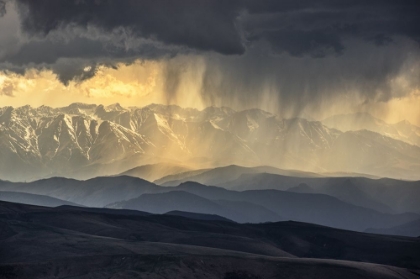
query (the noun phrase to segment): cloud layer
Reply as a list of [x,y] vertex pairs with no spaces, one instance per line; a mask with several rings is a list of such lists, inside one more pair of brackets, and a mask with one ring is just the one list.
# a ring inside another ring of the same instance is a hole
[[[92,26],[106,34],[110,34],[121,28],[126,36],[136,39],[147,39],[160,42],[166,45],[174,45],[202,51],[213,51],[223,54],[243,54],[247,45],[255,41],[266,40],[272,47],[274,51],[284,51],[294,56],[309,54],[318,57],[325,56],[324,50],[330,49],[336,53],[341,53],[345,47],[342,42],[343,38],[354,37],[364,39],[378,45],[383,45],[392,42],[394,36],[404,36],[420,42],[420,5],[417,0],[353,1],[307,1],[239,0],[224,1],[220,0],[186,0],[172,1],[168,0],[148,1],[129,0],[125,1],[107,0],[84,1],[76,0],[65,0],[61,1],[47,0],[36,1],[26,0],[16,0],[24,31],[33,35],[47,36],[52,32],[69,27],[79,27],[85,30]],[[81,52],[82,56],[93,54]],[[74,55],[75,49],[70,55]]]
[[[371,104],[408,96],[420,88],[419,66],[420,48],[420,3],[416,0],[335,1],[331,0],[310,1],[242,0],[158,0],[154,1],[134,0],[121,1],[113,0],[8,0],[0,2],[0,70],[22,74],[28,69],[49,70],[54,72],[62,83],[67,85],[72,81],[80,82],[95,76],[99,68],[105,66],[112,68],[122,64],[128,65],[138,60],[161,62],[166,92],[170,101],[186,87],[179,84],[196,83],[193,87],[206,103],[248,106],[257,104],[273,110],[270,106],[284,110],[299,111],[308,106],[315,107],[339,100],[351,99],[353,104]],[[13,95],[13,90],[3,84],[2,94]],[[191,64],[197,64],[196,69],[191,71]]]

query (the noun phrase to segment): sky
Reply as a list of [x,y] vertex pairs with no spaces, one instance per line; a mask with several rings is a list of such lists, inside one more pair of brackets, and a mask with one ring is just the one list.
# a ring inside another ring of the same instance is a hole
[[420,127],[420,9],[420,2],[416,0],[333,1],[221,0],[128,0],[124,1],[112,0],[0,0],[0,106],[15,106],[32,105],[65,106],[75,102],[110,104],[117,102],[124,106],[143,106],[151,103],[176,104],[185,107],[228,106],[235,109],[260,108],[287,117],[301,116],[320,120],[333,114],[360,112],[368,112],[391,123],[406,119]]

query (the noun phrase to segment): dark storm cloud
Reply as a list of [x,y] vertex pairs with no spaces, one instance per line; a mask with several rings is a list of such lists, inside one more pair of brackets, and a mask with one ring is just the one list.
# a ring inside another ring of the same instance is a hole
[[115,62],[130,63],[138,57],[145,57],[152,59],[167,54],[169,50],[162,51],[158,49],[153,45],[149,45],[143,44],[141,48],[131,49],[124,48],[114,42],[88,38],[76,37],[69,40],[59,40],[52,38],[45,40],[36,40],[27,42],[7,56],[4,60],[9,66],[12,65],[21,69],[28,67],[51,69],[56,73],[60,81],[67,85],[70,80],[83,80],[93,76],[94,72],[90,71],[86,72],[84,69],[88,67],[95,69],[98,64],[115,66]]
[[334,33],[330,33],[324,30],[314,30],[306,31],[281,29],[283,30],[267,31],[258,36],[254,37],[253,39],[263,38],[269,42],[272,47],[272,50],[277,53],[286,52],[293,56],[301,57],[299,56],[309,55],[316,58],[320,58],[332,53],[341,54],[344,49],[344,47],[339,36]]
[[[414,59],[418,59],[420,39],[420,2],[416,0],[316,0],[156,0],[152,1],[140,0],[15,0],[23,35],[22,41],[16,43],[10,38],[9,48],[0,49],[0,68],[16,71],[31,67],[52,69],[65,84],[72,80],[82,80],[93,76],[98,65],[114,66],[120,62],[128,64],[137,59],[165,59],[169,61],[166,69],[168,98],[173,98],[182,77],[182,63],[170,61],[179,54],[198,54],[204,56],[207,64],[203,80],[203,95],[210,100],[222,98],[238,99],[238,94],[247,97],[251,103],[262,96],[258,93],[269,84],[273,91],[280,92],[282,101],[302,104],[328,96],[329,92],[347,91],[342,88],[354,88],[366,95],[367,100],[388,100],[392,98],[390,80],[398,75],[408,60],[408,53],[413,53]],[[0,0],[0,10],[10,10],[4,2]]]
[[[35,1],[15,0],[16,6],[19,13],[24,38],[8,48],[4,48],[5,55],[0,55],[0,69],[15,71],[30,67],[52,69],[66,85],[71,79],[82,80],[89,77],[83,69],[89,65],[93,68],[100,64],[114,66],[118,63],[130,63],[137,59],[159,59],[163,57],[169,58],[182,53],[193,53],[199,51],[214,51],[225,55],[234,54],[242,54],[245,50],[241,40],[241,34],[236,25],[236,19],[241,9],[240,1],[228,1],[224,2],[208,0],[154,1],[89,1],[67,0],[60,1],[48,0]],[[59,63],[63,58],[70,64]],[[12,35],[7,40],[12,41]]]
[[28,32],[46,34],[65,25],[74,24],[84,27],[92,25],[109,32],[118,27],[129,28],[136,36],[155,39],[168,44],[182,45],[201,50],[213,50],[223,54],[230,54],[243,53],[244,49],[241,43],[240,36],[234,22],[239,12],[238,0],[225,1],[203,0],[185,0],[175,1],[169,0],[147,1],[130,0],[120,1],[99,0],[93,1],[61,0],[63,1],[47,0],[34,1],[30,0],[19,0],[20,8],[26,11],[23,20],[23,27]]
[[[420,43],[420,3],[416,0],[403,0],[339,1],[325,0],[321,1],[233,0],[229,1],[215,0],[182,0],[176,1],[166,0],[148,1],[128,0],[124,1],[108,0],[64,0],[60,1],[50,0],[17,0],[23,27],[27,33],[47,36],[52,31],[59,30],[67,26],[77,26],[85,28],[94,26],[106,33],[121,27],[128,30],[133,37],[152,39],[168,45],[182,46],[202,51],[213,51],[223,54],[244,54],[246,44],[250,45],[257,40],[265,40],[272,46],[272,50],[278,53],[285,52],[293,56],[309,55],[315,57],[323,57],[329,54],[339,54],[346,49],[341,40],[348,37],[358,37],[382,46],[390,42],[393,36],[406,36]],[[67,48],[70,56],[79,51],[81,56],[87,56],[90,49],[79,48]],[[112,52],[106,55],[113,56]]]
[[[208,102],[218,105],[223,104],[229,106],[239,101],[249,107],[258,106],[262,104],[264,108],[278,109],[280,111],[286,111],[291,115],[298,115],[308,106],[320,106],[324,102],[338,98],[351,100],[353,92],[357,92],[361,100],[367,103],[385,102],[395,97],[402,97],[410,92],[393,87],[392,80],[406,71],[409,75],[404,76],[406,81],[410,80],[410,88],[420,88],[419,64],[415,62],[420,60],[420,54],[413,52],[418,46],[393,44],[386,47],[379,47],[368,42],[346,41],[347,50],[339,55],[331,55],[320,58],[315,58],[311,56],[292,56],[284,53],[279,55],[272,55],[262,47],[254,48],[239,59],[232,57],[212,57],[208,59],[203,82],[203,90],[202,94]],[[413,70],[405,71],[404,67]],[[221,104],[216,102],[222,100]]]
[[405,36],[420,43],[420,2],[416,0],[408,0],[398,1],[392,0],[368,1],[280,1],[265,0],[267,1],[251,1],[248,7],[250,16],[244,20],[245,28],[252,38],[264,38],[272,45],[275,52],[281,52],[285,51],[292,55],[300,56],[306,54],[323,57],[327,49],[334,50],[329,53],[339,54],[346,48],[341,42],[347,38],[357,38],[372,42],[378,45],[383,45],[391,42],[393,36]]

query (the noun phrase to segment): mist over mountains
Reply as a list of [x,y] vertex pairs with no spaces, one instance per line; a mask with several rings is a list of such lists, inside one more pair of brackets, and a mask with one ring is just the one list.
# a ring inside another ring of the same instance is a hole
[[335,128],[344,131],[369,130],[379,133],[383,135],[409,143],[415,145],[420,146],[420,127],[418,127],[405,120],[392,124],[387,123],[367,113],[356,113],[352,114],[345,114],[332,116],[323,120],[322,123],[331,128]]
[[[327,226],[358,231],[396,227],[420,219],[420,193],[419,182],[368,179],[364,178],[328,178],[298,177],[261,173],[252,173],[262,170],[258,168],[241,168],[249,179],[249,184],[245,186],[248,190],[242,191],[232,190],[235,186],[235,181],[222,187],[210,186],[194,182],[186,182],[176,186],[164,187],[138,178],[127,176],[93,178],[85,181],[63,178],[52,178],[26,183],[0,182],[0,200],[47,206],[68,205],[76,205],[99,208],[110,208],[139,211],[160,214],[175,211],[216,215],[241,223],[258,223],[291,220],[319,224]],[[232,166],[212,171],[213,177],[222,177],[217,175],[236,168]],[[303,181],[311,191],[297,192],[291,189],[302,184]],[[268,176],[272,179],[253,179],[252,176]],[[241,181],[243,175],[237,180]],[[197,179],[191,176],[191,180]]]
[[[408,179],[420,179],[420,163],[419,128],[406,122],[390,125],[380,121],[370,121],[353,116],[342,116],[326,119],[324,123],[300,118],[282,119],[270,113],[257,109],[237,111],[224,107],[210,107],[201,111],[172,105],[151,105],[140,108],[135,107],[125,108],[117,104],[108,106],[74,103],[67,107],[57,108],[42,106],[38,108],[27,106],[17,108],[7,107],[0,108],[0,178],[15,181],[34,180],[46,177],[61,176],[83,179],[106,175],[115,175],[139,166],[158,163],[170,163],[185,169],[210,168],[233,164],[248,166],[270,165],[278,168],[320,173],[351,173]],[[159,179],[159,174],[149,174],[154,179]],[[359,119],[356,126],[349,118]],[[162,176],[172,173],[169,169]]]
[[0,0],[0,278],[91,279],[114,278],[173,279],[420,279],[420,0],[383,1],[207,0],[120,1],[112,0]]
[[[239,111],[224,107],[211,107],[201,110],[162,105],[125,108],[118,104],[107,106],[76,103],[64,108],[0,107],[0,225],[6,229],[0,235],[0,278],[4,275],[14,278],[41,273],[40,278],[48,277],[50,267],[60,276],[91,274],[95,278],[128,270],[128,277],[160,273],[148,261],[155,261],[180,273],[186,273],[186,278],[207,277],[209,270],[221,271],[225,278],[270,278],[281,271],[283,277],[311,278],[315,266],[323,278],[337,278],[330,267],[337,265],[337,274],[347,273],[350,266],[355,273],[348,278],[418,278],[418,265],[420,206],[420,163],[419,128],[407,122],[389,124],[366,114],[336,115],[321,122],[302,118],[284,119],[259,109]],[[95,257],[95,270],[87,271],[80,257],[90,261]],[[274,272],[256,272],[261,264],[272,267]],[[284,273],[293,263],[301,266],[290,268],[291,274]],[[175,262],[167,256],[176,256]]]

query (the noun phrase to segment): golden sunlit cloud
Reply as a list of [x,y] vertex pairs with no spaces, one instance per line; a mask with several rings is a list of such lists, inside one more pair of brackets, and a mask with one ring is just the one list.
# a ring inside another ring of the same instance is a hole
[[[67,85],[62,84],[51,70],[43,70],[29,69],[22,75],[9,72],[0,72],[0,102],[2,106],[22,106],[28,104],[35,107],[43,105],[55,107],[67,106],[71,103],[78,102],[102,104],[107,105],[114,103],[119,103],[124,106],[144,106],[152,103],[171,104],[201,109],[210,105],[234,107],[234,109],[259,108],[278,114],[284,117],[292,117],[294,112],[285,106],[279,109],[278,104],[282,101],[276,88],[268,83],[261,90],[260,98],[257,103],[242,98],[235,98],[228,100],[223,100],[215,91],[212,100],[203,95],[203,81],[206,70],[206,63],[205,58],[188,56],[174,58],[170,60],[144,61],[139,60],[129,65],[119,64],[115,67],[99,66],[92,78],[81,81],[72,81]],[[420,126],[420,88],[413,89],[404,72],[389,81],[396,96],[388,101],[366,102],[356,90],[349,89],[345,94],[337,94],[313,103],[309,102],[299,112],[298,116],[306,117],[311,116],[319,120],[335,114],[358,112],[365,111],[390,123],[394,123],[405,119]],[[218,82],[222,83],[223,77]],[[90,71],[90,67],[85,70]]]
[[146,96],[156,90],[156,83],[160,69],[158,62],[147,62],[147,65],[137,62],[129,66],[125,65],[118,65],[117,69],[101,66],[97,70],[95,77],[79,83],[72,82],[69,86],[73,90],[80,90],[81,93],[93,98],[113,98],[118,97],[129,98]]
[[160,65],[156,62],[151,62],[143,63],[137,62],[129,66],[123,65],[119,65],[118,69],[109,68],[104,66],[99,67],[96,74],[93,78],[80,82],[70,82],[67,86],[63,85],[51,71],[46,70],[40,71],[32,69],[28,70],[23,76],[12,73],[0,73],[0,100],[3,105],[21,106],[28,104],[34,106],[46,105],[51,106],[64,106],[72,102],[84,102],[109,104],[117,101],[127,105],[131,104],[133,98],[137,101],[142,97],[144,97],[157,91],[157,83]]
[[99,103],[107,105],[117,102],[125,106],[142,106],[152,103],[177,104],[184,106],[199,108],[205,107],[199,93],[202,85],[201,81],[205,68],[204,62],[197,58],[197,62],[188,59],[179,64],[177,70],[182,72],[171,94],[167,94],[168,87],[166,83],[168,73],[166,61],[137,61],[129,65],[119,64],[115,68],[103,66],[98,67],[93,78],[81,81],[72,81],[67,85],[62,84],[51,70],[28,69],[24,75],[7,72],[0,72],[0,101],[2,105],[20,106],[27,105],[38,106],[45,105],[54,107],[67,105],[73,102]]
[[395,123],[403,120],[407,120],[416,125],[420,127],[420,90],[416,90],[407,96],[399,98],[395,98],[385,103],[379,103],[375,105],[372,109],[371,113],[379,117],[385,121],[389,123]]

